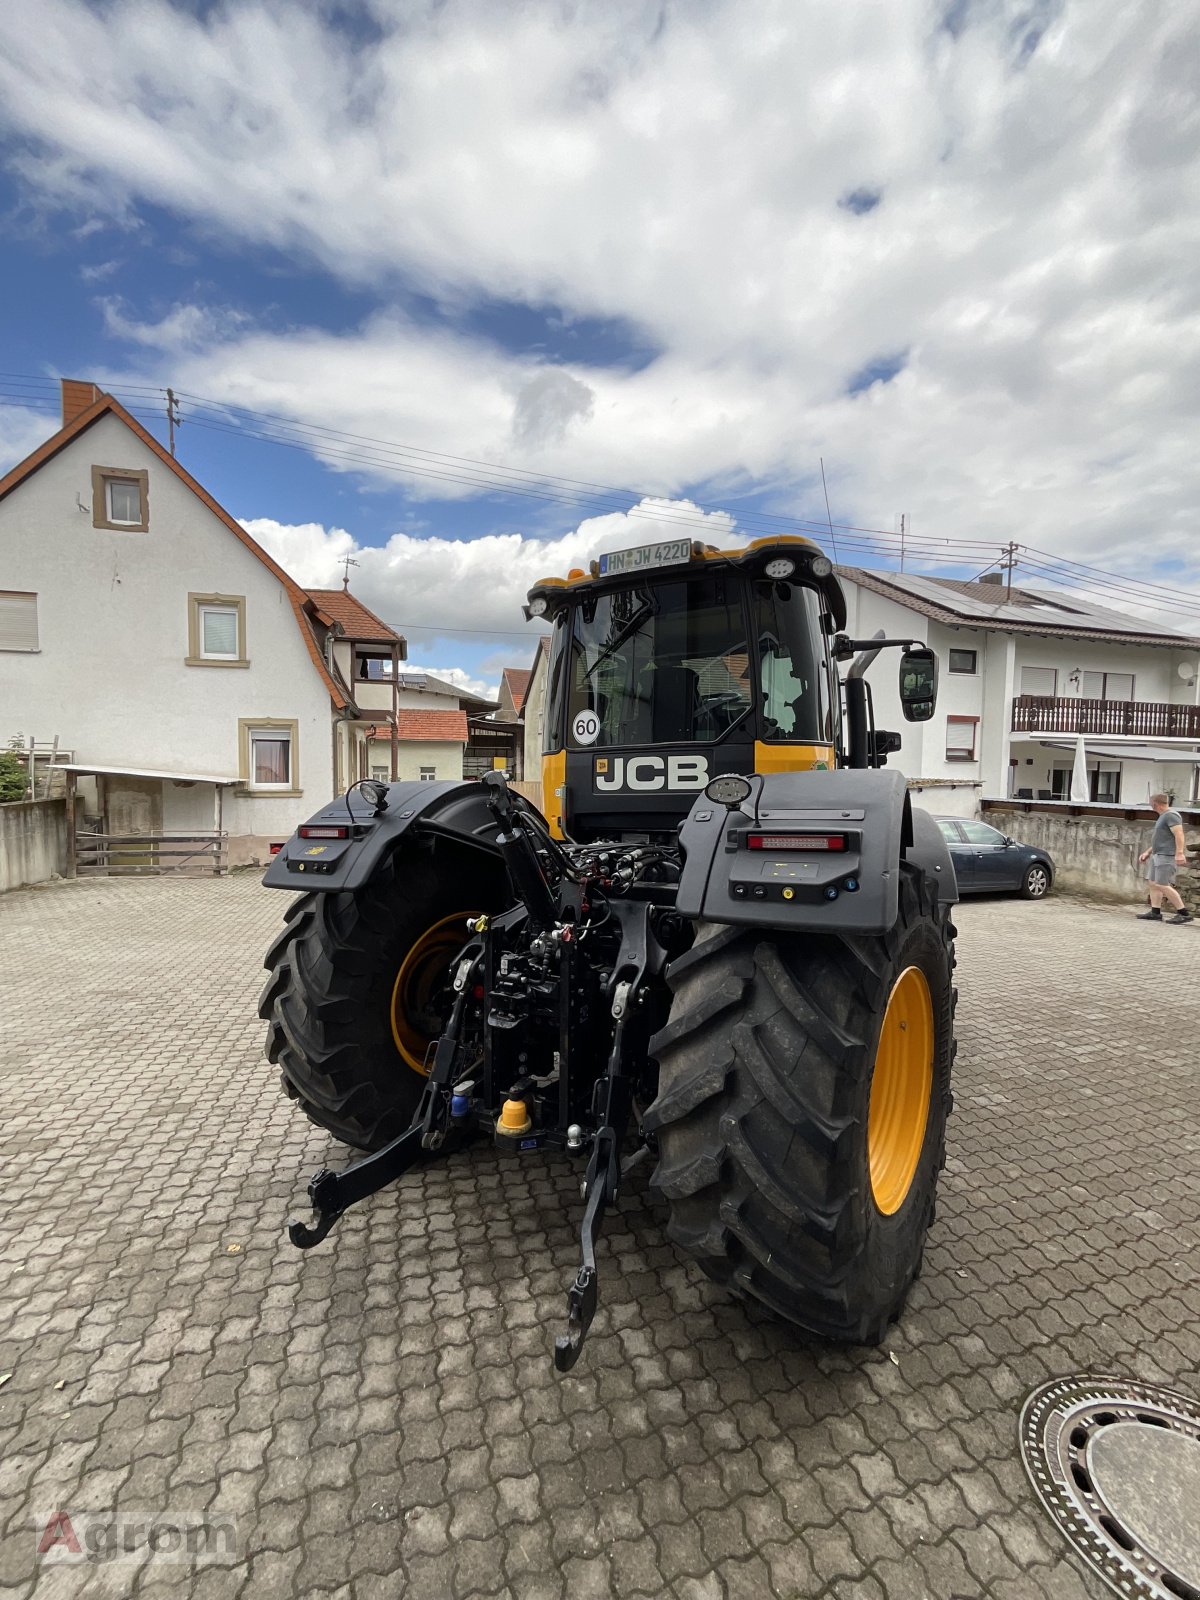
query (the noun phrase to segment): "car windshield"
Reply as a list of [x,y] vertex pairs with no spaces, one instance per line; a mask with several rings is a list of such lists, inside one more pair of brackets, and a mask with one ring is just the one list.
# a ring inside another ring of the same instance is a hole
[[612,746],[714,742],[732,729],[751,708],[756,688],[762,697],[768,737],[814,738],[822,721],[821,677],[814,651],[817,622],[815,595],[790,585],[756,585],[751,607],[754,628],[749,628],[742,581],[717,571],[698,578],[638,584],[587,597],[575,608],[571,634],[567,732],[571,746]]

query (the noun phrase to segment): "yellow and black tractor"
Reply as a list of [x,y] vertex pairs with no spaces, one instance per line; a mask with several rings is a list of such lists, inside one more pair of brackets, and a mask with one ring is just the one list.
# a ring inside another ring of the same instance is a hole
[[953,868],[939,832],[886,762],[900,735],[876,730],[866,669],[883,647],[900,646],[899,699],[906,719],[927,720],[936,702],[937,660],[912,640],[847,639],[845,599],[830,561],[808,540],[779,537],[727,552],[679,539],[616,552],[530,591],[525,614],[552,626],[544,729],[543,814],[494,773],[472,782],[359,784],[300,828],[266,872],[267,885],[301,891],[265,961],[271,973],[260,1007],[285,1090],[326,1130],[371,1154],[308,1185],[314,1221],[290,1224],[294,1244],[316,1245],[343,1211],[415,1165],[482,1135],[515,1160],[547,1150],[575,1155],[582,1167],[581,1259],[554,1359],[562,1371],[573,1365],[597,1305],[597,1231],[632,1162],[649,1159],[671,1239],[716,1281],[822,1337],[875,1343],[900,1311],[921,1262],[944,1151],[953,1046]]

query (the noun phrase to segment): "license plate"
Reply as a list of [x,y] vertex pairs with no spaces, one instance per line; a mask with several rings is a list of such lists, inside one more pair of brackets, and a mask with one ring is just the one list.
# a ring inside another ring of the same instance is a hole
[[600,576],[617,575],[649,569],[688,563],[691,559],[692,546],[690,540],[680,539],[603,554],[599,559]]

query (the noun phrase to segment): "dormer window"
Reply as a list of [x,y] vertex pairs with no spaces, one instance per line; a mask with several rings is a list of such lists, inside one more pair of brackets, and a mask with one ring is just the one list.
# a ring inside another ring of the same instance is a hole
[[128,531],[148,531],[148,472],[143,470],[92,467],[92,499],[93,525],[98,528]]

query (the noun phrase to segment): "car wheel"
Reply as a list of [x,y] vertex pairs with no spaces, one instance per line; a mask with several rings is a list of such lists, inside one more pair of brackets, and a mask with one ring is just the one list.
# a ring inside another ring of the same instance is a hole
[[1027,868],[1019,892],[1024,899],[1040,899],[1045,897],[1051,886],[1051,870],[1043,864],[1035,862]]

